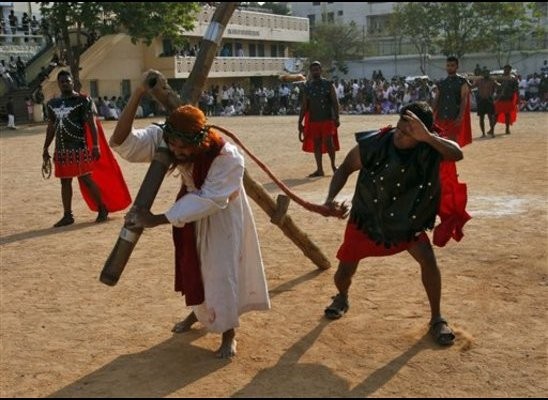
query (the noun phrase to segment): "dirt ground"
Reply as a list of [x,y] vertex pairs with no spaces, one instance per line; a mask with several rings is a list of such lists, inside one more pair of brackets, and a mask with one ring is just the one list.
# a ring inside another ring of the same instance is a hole
[[[97,279],[118,237],[125,211],[111,214],[108,223],[94,224],[96,214],[87,209],[75,182],[74,187],[74,225],[57,229],[51,227],[62,215],[59,180],[43,180],[40,171],[45,125],[21,126],[16,132],[3,129],[0,135],[0,252],[1,262],[0,365],[1,397],[512,397],[545,397],[548,393],[547,344],[547,148],[548,113],[521,113],[510,135],[503,135],[504,127],[497,124],[495,139],[479,139],[478,116],[472,115],[475,141],[464,149],[465,157],[459,164],[460,180],[468,184],[468,211],[474,218],[465,225],[463,241],[435,249],[443,278],[442,311],[456,331],[456,344],[446,349],[434,345],[427,333],[429,310],[416,262],[406,253],[362,261],[350,291],[351,309],[340,321],[324,320],[323,310],[335,293],[333,278],[337,262],[335,257],[346,222],[314,215],[292,202],[288,214],[333,263],[331,268],[321,272],[269,219],[265,213],[252,201],[272,303],[272,310],[245,314],[237,331],[238,355],[229,361],[215,359],[213,352],[220,344],[220,336],[206,332],[199,324],[188,334],[172,335],[170,327],[188,313],[182,297],[173,291],[173,250],[169,225],[158,227],[143,233],[117,286],[108,287]],[[313,154],[301,152],[296,130],[297,116],[212,118],[212,122],[232,130],[296,193],[310,202],[323,202],[331,177],[309,179],[305,177],[314,170]],[[354,143],[353,132],[397,123],[397,116],[341,116],[339,162]],[[149,164],[130,164],[117,158],[134,198],[142,182]],[[170,206],[178,189],[178,178],[167,176],[151,210],[161,213]],[[248,172],[274,196],[280,192],[270,179],[247,157]],[[353,193],[354,175],[337,199],[350,199]],[[106,136],[110,137],[115,123],[104,122]],[[138,120],[135,126],[145,126],[153,120]]]

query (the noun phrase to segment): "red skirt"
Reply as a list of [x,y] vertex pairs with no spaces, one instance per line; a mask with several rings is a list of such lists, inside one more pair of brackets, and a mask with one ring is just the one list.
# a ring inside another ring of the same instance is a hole
[[[309,116],[306,112],[304,119],[304,134],[302,148],[304,152],[314,153],[314,139],[316,138],[333,137],[333,142],[334,150],[336,151],[340,150],[340,146],[338,138],[338,131],[333,120],[328,120],[316,122],[309,122]],[[322,140],[322,154],[328,153],[327,146],[324,140]]]
[[358,229],[354,223],[350,222],[347,225],[343,242],[338,251],[336,257],[342,262],[356,262],[367,257],[376,257],[393,255],[408,249],[413,244],[419,242],[431,242],[425,232],[421,232],[413,241],[407,242],[403,242],[389,248],[386,248],[383,244],[377,245],[375,241],[371,239],[365,233]]
[[512,100],[499,100],[495,101],[495,113],[497,116],[497,123],[505,123],[505,114],[510,114],[510,126],[517,120],[517,113],[519,108],[518,106],[519,98],[517,94],[518,93],[514,93]]
[[60,178],[70,178],[82,176],[91,173],[95,163],[92,158],[90,150],[86,148],[84,149],[73,149],[57,151],[54,155],[55,177]]

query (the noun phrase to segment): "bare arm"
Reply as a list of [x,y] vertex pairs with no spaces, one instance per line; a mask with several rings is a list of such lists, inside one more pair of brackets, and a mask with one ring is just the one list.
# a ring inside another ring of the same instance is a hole
[[43,160],[46,161],[46,160],[51,158],[48,150],[51,143],[52,142],[55,135],[55,130],[54,125],[55,121],[50,114],[49,120],[46,131],[46,135],[43,150]]
[[97,127],[93,111],[93,109],[91,106],[92,100],[88,99],[90,103],[90,107],[88,116],[87,117],[87,121],[86,121],[89,125],[91,133],[92,145],[92,155],[93,159],[99,159],[100,156],[98,144],[98,136]]
[[464,113],[466,109],[466,105],[469,99],[470,88],[469,87],[468,83],[464,83],[461,87],[461,100],[459,110],[459,114],[457,118],[458,121],[462,121]]
[[439,102],[439,99],[441,95],[440,87],[437,84],[436,87],[436,95],[433,100],[432,107],[432,108],[434,115],[437,115],[438,106]]
[[140,85],[131,95],[119,118],[118,122],[112,135],[109,141],[110,146],[119,145],[123,143],[132,130],[133,122],[140,102],[143,96],[146,92],[144,85]]
[[302,132],[304,129],[303,125],[303,121],[305,114],[308,110],[308,97],[303,87],[302,99],[301,102],[301,107],[298,122],[298,126],[299,132]]
[[345,159],[334,174],[331,180],[327,197],[324,204],[331,205],[337,195],[342,189],[346,183],[350,175],[354,172],[362,168],[359,147],[355,146],[347,155]]
[[339,117],[339,105],[334,85],[331,85],[330,92],[330,98],[333,109],[333,117],[337,128],[338,127],[340,126]]
[[425,142],[441,154],[444,160],[455,161],[460,161],[463,157],[463,153],[459,145],[455,142],[451,140],[439,137],[439,136],[428,131],[428,130],[424,124],[415,114],[408,110],[407,110],[406,114],[402,115],[402,118],[409,122],[412,127],[408,134],[416,140],[421,142]]

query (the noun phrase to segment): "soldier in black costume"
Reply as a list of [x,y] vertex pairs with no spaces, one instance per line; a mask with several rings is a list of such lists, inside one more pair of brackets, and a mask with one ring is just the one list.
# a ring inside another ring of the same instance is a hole
[[333,303],[324,310],[328,319],[338,319],[349,310],[348,291],[360,260],[367,257],[392,255],[407,250],[420,265],[422,278],[430,305],[431,313],[430,325],[432,334],[437,343],[444,345],[453,343],[454,335],[440,311],[441,291],[441,277],[430,240],[425,231],[433,228],[440,201],[440,189],[439,168],[441,160],[459,161],[464,156],[458,144],[433,133],[433,112],[426,102],[416,102],[402,108],[396,128],[387,127],[378,131],[356,133],[357,145],[351,150],[332,178],[325,204],[332,207],[334,200],[353,172],[359,171],[350,217],[343,242],[337,253],[340,262],[334,278],[338,293],[333,299]]
[[[107,221],[108,211],[102,200],[101,192],[91,174],[94,167],[94,162],[100,158],[97,129],[93,113],[93,103],[91,97],[75,91],[71,74],[67,71],[61,71],[56,78],[61,92],[60,96],[50,100],[47,104],[48,123],[43,151],[44,162],[50,159],[48,147],[55,137],[54,163],[55,167],[55,176],[61,179],[61,190],[64,215],[53,227],[59,227],[74,224],[74,218],[72,212],[72,180],[75,176],[85,185],[94,201],[99,207],[96,223]],[[90,150],[87,142],[85,125],[88,124],[91,133],[92,149]]]

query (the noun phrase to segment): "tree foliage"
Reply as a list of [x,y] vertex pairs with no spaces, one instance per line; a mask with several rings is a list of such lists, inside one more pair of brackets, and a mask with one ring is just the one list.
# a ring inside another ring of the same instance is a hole
[[435,41],[439,48],[441,53],[447,56],[455,56],[460,59],[464,54],[481,50],[485,50],[488,43],[484,34],[486,27],[493,22],[490,18],[485,18],[477,9],[477,5],[482,3],[460,2],[439,2],[433,4],[431,11],[437,18],[439,22],[439,33]]
[[321,62],[324,71],[330,74],[334,74],[339,71],[345,74],[348,72],[346,61],[359,58],[363,42],[362,37],[362,33],[357,28],[355,24],[325,23],[314,25],[309,42],[298,44],[295,48],[295,55],[299,57],[304,57],[311,61],[317,60]]
[[426,72],[426,66],[429,55],[434,51],[433,44],[435,38],[439,30],[439,22],[436,16],[431,11],[433,4],[429,2],[421,3],[403,3],[397,4],[392,15],[389,23],[391,33],[396,37],[396,41],[401,36],[410,40],[419,54],[420,68],[424,75]]
[[487,49],[495,54],[500,68],[509,62],[512,51],[520,48],[522,43],[529,39],[530,34],[535,34],[542,36],[546,32],[537,32],[537,27],[541,27],[539,20],[538,9],[536,3],[475,3],[475,10],[481,17],[490,22],[483,26],[482,32],[486,45]]
[[[519,44],[540,25],[536,11],[536,3],[500,2],[495,3],[479,2],[405,2],[397,5],[391,18],[391,30],[393,35],[401,35],[408,38],[415,46],[421,58],[421,69],[423,73],[428,53],[439,53],[460,58],[468,53],[484,51],[496,53],[500,64],[504,64],[504,58],[509,59],[512,49],[520,48]],[[539,36],[545,35],[541,32]]]
[[[41,14],[50,24],[52,31],[60,41],[56,44],[65,50],[77,90],[80,86],[79,77],[80,56],[85,49],[84,37],[92,33],[99,35],[121,32],[125,32],[130,36],[133,43],[141,41],[149,45],[155,37],[159,36],[170,39],[177,45],[184,43],[184,38],[182,34],[185,30],[192,30],[194,26],[199,3],[150,2],[40,2],[40,8]],[[76,40],[71,40],[72,35]]]

